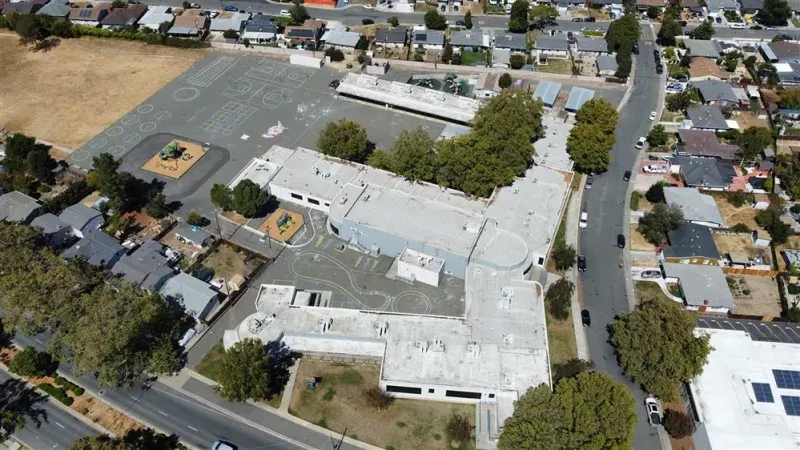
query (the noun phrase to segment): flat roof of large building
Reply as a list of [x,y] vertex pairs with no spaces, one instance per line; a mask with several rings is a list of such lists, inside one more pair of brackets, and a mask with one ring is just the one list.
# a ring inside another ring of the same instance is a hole
[[419,86],[377,78],[376,76],[353,73],[347,73],[336,89],[338,93],[379,103],[386,104],[455,122],[468,123],[473,119],[481,103],[477,100]]
[[800,415],[787,415],[786,401],[800,402],[800,386],[788,387],[784,383],[784,371],[793,371],[796,380],[800,380],[800,344],[754,341],[745,331],[702,329],[695,332],[710,334],[711,352],[701,374],[697,375],[691,383],[690,387],[699,420],[702,424],[694,435],[695,442],[702,442],[705,448],[728,449],[790,449],[800,447]]

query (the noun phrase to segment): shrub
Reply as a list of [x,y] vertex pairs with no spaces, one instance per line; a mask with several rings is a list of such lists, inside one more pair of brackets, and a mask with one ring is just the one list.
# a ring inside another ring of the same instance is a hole
[[644,197],[652,204],[661,203],[665,203],[664,188],[663,184],[659,183],[656,183],[649,188]]
[[510,74],[506,73],[503,73],[500,77],[498,83],[499,87],[503,89],[511,87],[513,80]]
[[732,231],[739,232],[751,232],[752,230],[746,225],[742,223],[738,223],[729,229]]
[[637,211],[639,207],[639,203],[642,198],[644,197],[643,194],[637,191],[633,191],[631,195],[630,209],[633,211]]
[[790,207],[790,211],[795,214],[800,214],[800,203],[796,203]]
[[325,56],[330,57],[331,61],[334,62],[340,62],[344,60],[345,58],[343,53],[341,50],[330,47],[325,50]]
[[202,226],[203,218],[200,214],[194,211],[193,211],[188,215],[187,222],[189,224],[195,226]]
[[365,399],[367,403],[375,408],[380,411],[388,407],[394,401],[394,397],[390,394],[384,390],[377,386],[376,386],[364,391]]
[[666,410],[664,417],[664,427],[670,436],[676,439],[679,439],[691,435],[693,430],[693,421],[691,417],[684,412],[671,410]]
[[81,387],[58,375],[55,378],[55,382],[63,388],[71,392],[77,396],[80,396],[84,394],[85,390]]
[[34,347],[27,347],[16,356],[9,365],[9,370],[19,375],[26,377],[42,377],[51,373],[53,369],[53,361],[51,355],[45,352],[38,352]]
[[747,201],[747,194],[742,191],[738,191],[729,193],[727,197],[727,201],[733,206],[737,208],[742,207]]
[[509,59],[510,66],[511,68],[516,70],[520,69],[525,65],[526,59],[524,55],[520,55],[516,54],[515,55],[511,55]]
[[37,387],[62,403],[67,406],[70,406],[74,401],[71,397],[67,395],[67,391],[61,388],[56,387],[51,385],[47,383],[39,383]]
[[446,425],[445,432],[452,441],[456,441],[462,443],[469,441],[471,438],[474,427],[467,416],[459,414],[453,414]]
[[235,40],[239,38],[239,34],[235,31],[231,29],[228,30],[226,30],[223,34],[224,39],[233,39]]
[[553,251],[553,259],[557,270],[569,270],[576,262],[577,253],[573,246],[558,242]]
[[414,61],[421,62],[425,61],[423,55],[419,53],[415,53],[414,56]]

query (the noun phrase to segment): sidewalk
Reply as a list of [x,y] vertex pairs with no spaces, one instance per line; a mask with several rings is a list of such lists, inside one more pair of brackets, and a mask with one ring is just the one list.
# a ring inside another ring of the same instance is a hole
[[[571,311],[575,333],[578,358],[584,360],[590,360],[586,335],[581,320],[581,309],[578,298],[579,286],[577,267],[575,265],[565,273],[565,278],[573,282],[576,286],[572,299]],[[581,208],[581,204],[583,191],[583,180],[578,191],[572,194],[566,215],[566,232],[565,239],[567,244],[573,246],[577,251],[579,248],[579,229],[578,225]]]

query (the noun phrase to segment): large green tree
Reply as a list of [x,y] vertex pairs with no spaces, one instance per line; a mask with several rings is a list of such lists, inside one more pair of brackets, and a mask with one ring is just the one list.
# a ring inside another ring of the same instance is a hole
[[618,117],[618,111],[607,101],[600,98],[593,98],[582,105],[576,113],[575,119],[578,124],[588,124],[595,125],[604,133],[615,133]]
[[634,399],[624,386],[616,382],[605,373],[581,373],[572,378],[563,378],[556,385],[554,391],[545,383],[534,389],[530,389],[516,402],[513,415],[505,421],[503,432],[498,443],[498,450],[538,449],[559,450],[582,449],[618,449],[631,448],[636,415]]
[[654,206],[652,210],[644,214],[638,226],[638,230],[646,240],[656,246],[661,245],[665,242],[668,232],[675,229],[683,222],[684,218],[682,210],[676,206],[671,207],[663,203],[659,203]]
[[18,353],[9,366],[9,370],[19,375],[26,377],[42,377],[52,372],[54,370],[52,357],[46,352],[39,352],[33,347],[26,347],[22,352]]
[[773,245],[777,246],[786,242],[791,232],[791,226],[781,220],[781,212],[771,208],[765,210],[759,211],[755,219],[756,223],[768,232]]
[[269,359],[264,344],[260,340],[247,338],[237,343],[223,353],[220,365],[218,392],[225,398],[231,401],[242,402],[248,399],[265,399],[269,393]]
[[565,278],[561,278],[554,283],[549,287],[545,296],[545,301],[552,316],[559,320],[564,320],[568,318],[570,310],[572,297],[575,287],[573,283]]
[[566,149],[574,163],[577,171],[584,173],[596,173],[606,171],[610,163],[610,153],[615,141],[615,135],[603,132],[597,125],[586,123],[580,123],[572,128],[568,137]]
[[259,185],[248,179],[244,179],[232,190],[232,208],[238,213],[249,218],[255,216],[266,202],[267,198],[266,193],[262,191]]
[[641,31],[636,13],[632,12],[624,15],[611,23],[606,34],[605,38],[607,42],[609,51],[614,52],[621,48],[625,47],[631,49],[637,44],[641,35]]
[[647,138],[650,145],[655,147],[667,144],[668,136],[665,129],[664,125],[657,124],[652,128],[648,134]]
[[468,30],[473,28],[472,18],[472,14],[470,10],[467,10],[467,11],[464,17],[465,27]]
[[233,197],[232,190],[225,185],[221,184],[214,184],[210,192],[210,197],[212,204],[223,209],[224,210],[228,210],[232,209],[233,201]]
[[769,128],[759,127],[750,127],[740,134],[738,140],[738,144],[740,148],[738,155],[743,161],[756,161],[760,160],[761,153],[767,148],[772,146],[773,141],[772,132]]
[[169,436],[158,433],[149,428],[142,428],[129,431],[125,436],[119,437],[111,437],[107,435],[93,436],[84,437],[77,440],[72,443],[69,450],[173,450],[185,449],[186,447],[180,444],[178,436],[173,434]]
[[396,173],[414,181],[434,181],[435,177],[435,142],[424,128],[419,127],[412,130],[405,130],[401,132],[392,150],[393,168]]
[[166,197],[162,192],[157,191],[152,193],[146,205],[146,210],[147,214],[154,218],[159,219],[165,217],[169,213],[169,209]]
[[525,0],[517,0],[512,4],[508,24],[509,31],[516,33],[523,33],[528,31],[528,8],[530,4]]
[[28,154],[26,160],[26,169],[28,174],[43,183],[48,184],[52,184],[54,180],[54,175],[53,170],[58,165],[52,157],[47,149],[41,146],[38,146]]
[[765,0],[763,8],[756,14],[756,21],[767,26],[783,26],[787,25],[788,21],[792,14],[791,9],[786,0]]
[[428,29],[437,30],[444,30],[447,26],[447,19],[442,15],[436,9],[432,9],[427,12],[424,16],[424,21],[425,25]]
[[537,4],[532,7],[529,14],[529,18],[537,27],[541,27],[548,22],[556,19],[559,15],[557,8],[548,4]]
[[779,107],[785,109],[800,109],[800,89],[785,89],[780,92],[780,97],[778,103]]
[[710,351],[708,336],[695,337],[694,333],[696,314],[683,310],[676,303],[658,300],[643,303],[631,312],[623,313],[611,324],[611,344],[615,347],[619,361],[625,375],[630,377],[646,391],[665,401],[676,401],[680,398],[678,390],[680,382],[688,382],[696,375],[701,373]]
[[367,134],[365,129],[356,122],[344,119],[334,122],[329,122],[320,133],[317,141],[317,145],[321,152],[327,155],[356,162],[362,162],[367,155]]
[[782,187],[793,200],[800,201],[800,153],[795,152],[792,156],[784,155],[779,155],[774,171],[776,175],[780,178]]
[[667,46],[671,46],[675,44],[675,37],[682,35],[683,31],[681,24],[678,20],[676,12],[668,8],[665,12],[662,21],[661,27],[658,33],[658,42],[662,45]]
[[699,26],[690,32],[691,38],[699,40],[710,40],[713,36],[715,34],[715,30],[713,26],[710,21],[703,21]]
[[626,47],[621,47],[618,51],[615,58],[617,65],[617,70],[614,75],[619,78],[626,78],[629,76],[632,69],[632,57],[631,50]]
[[293,24],[298,25],[302,24],[306,20],[311,18],[306,9],[299,0],[296,0],[294,6],[290,9],[290,14]]

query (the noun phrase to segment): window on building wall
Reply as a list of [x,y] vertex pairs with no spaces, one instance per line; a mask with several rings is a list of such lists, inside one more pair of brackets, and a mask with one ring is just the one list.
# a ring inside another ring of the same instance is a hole
[[422,389],[418,387],[398,386],[390,385],[386,385],[386,392],[393,392],[409,394],[414,394],[419,395],[422,393]]
[[470,392],[464,391],[446,390],[446,396],[449,397],[465,398],[472,399],[480,399],[482,396],[482,394],[478,392]]
[[320,202],[317,200],[309,197],[308,199],[307,197],[307,201],[312,204],[316,205],[320,205]]
[[540,266],[544,264],[544,259],[543,257],[539,257],[538,260],[538,265],[540,265]]
[[330,205],[330,203],[326,202],[323,204],[327,207],[331,206]]
[[490,394],[487,396],[491,399],[494,399],[495,398],[495,394]]
[[432,388],[429,388],[428,391],[428,393],[432,393],[431,394],[435,392],[436,391]]
[[291,197],[295,199],[303,200],[303,196],[299,194],[294,193],[290,193]]

